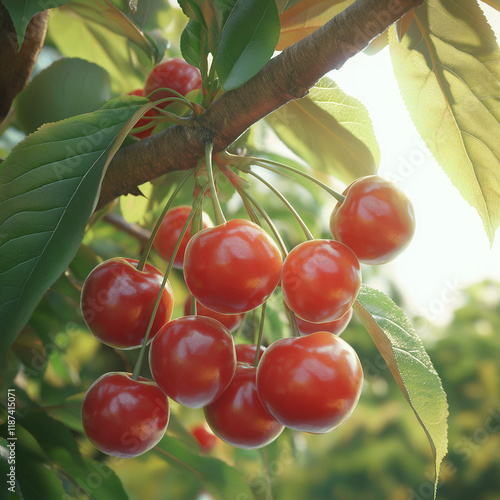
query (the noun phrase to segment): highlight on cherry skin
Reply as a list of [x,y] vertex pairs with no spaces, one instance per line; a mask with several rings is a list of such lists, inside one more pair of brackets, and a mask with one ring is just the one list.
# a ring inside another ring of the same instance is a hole
[[[155,249],[164,261],[169,262],[173,254],[183,228],[191,212],[191,206],[182,205],[173,208],[168,211],[161,223],[153,243]],[[182,269],[183,265],[185,250],[190,238],[191,225],[190,223],[183,237],[173,262],[173,266],[178,269]],[[210,217],[206,212],[202,211],[202,228],[213,227],[213,223]]]
[[415,231],[415,216],[412,203],[403,191],[393,183],[378,176],[372,175],[359,178],[349,185],[344,192],[345,199],[341,204],[337,203],[330,217],[330,229],[333,237],[348,246],[356,255],[360,262],[367,264],[382,264],[391,261],[404,251],[412,239]]
[[257,389],[261,402],[267,410],[278,422],[291,429],[313,433],[327,433],[338,427],[348,419],[358,402],[362,390],[363,373],[360,361],[354,349],[341,338],[328,332],[317,332],[303,337],[285,338],[276,341],[267,348],[260,361],[257,370]]
[[297,317],[311,323],[322,323],[338,320],[347,313],[354,303],[361,285],[361,275],[360,264],[354,253],[346,246],[338,241],[322,239],[307,240],[293,248],[284,261],[281,279],[281,285],[284,301]]
[[[93,269],[84,282],[81,294],[81,309],[85,322],[92,333],[103,343],[114,348],[129,349],[140,347],[144,339],[159,291],[163,280],[163,276],[160,271],[150,264],[146,264],[143,271],[137,270],[138,260],[118,257],[104,261]],[[148,341],[152,341],[159,329],[171,319],[174,301],[172,288],[167,280],[152,327]]]
[[202,316],[184,316],[171,321],[164,326],[157,334],[150,347],[149,362],[152,375],[156,383],[172,400],[191,408],[202,408],[217,399],[230,383],[234,375],[236,367],[236,356],[233,338],[228,330],[220,323],[214,319]]
[[153,382],[141,377],[137,380],[133,380],[130,373],[116,372],[110,372],[97,379],[90,387],[85,394],[82,406],[82,422],[85,433],[94,446],[104,453],[123,458],[131,458],[142,454],[154,447],[162,438],[167,427],[170,413],[168,399],[164,392]]
[[263,304],[271,295],[280,281],[282,266],[282,257],[278,246],[265,230],[251,221],[244,219],[232,219],[223,224],[203,230],[194,235],[187,245],[184,262],[184,277],[189,290],[198,302],[209,309],[224,314],[241,314],[254,309]]

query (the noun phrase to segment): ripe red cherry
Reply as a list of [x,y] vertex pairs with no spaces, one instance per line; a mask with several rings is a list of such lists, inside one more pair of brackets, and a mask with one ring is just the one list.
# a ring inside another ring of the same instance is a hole
[[[179,237],[191,211],[191,207],[182,205],[174,208],[168,211],[163,220],[160,226],[154,241],[154,247],[160,256],[168,263],[172,256]],[[183,268],[183,263],[186,246],[190,238],[191,223],[184,235],[173,263],[174,267],[181,269]],[[202,211],[202,224],[203,228],[213,227],[213,223],[208,214]]]
[[[180,58],[174,58],[161,63],[154,67],[147,77],[144,88],[144,94],[147,95],[157,89],[164,88],[169,88],[179,93],[184,96],[190,91],[201,88],[202,82],[200,73],[198,69],[190,65],[184,60]],[[170,97],[178,97],[174,94],[166,90],[162,90],[154,93],[150,98],[151,102]],[[168,101],[157,106],[162,107],[168,106]]]
[[[89,274],[83,286],[81,296],[81,308],[83,316],[90,330],[101,342],[112,347],[126,349],[140,347],[144,339],[153,309],[163,280],[163,275],[153,266],[146,264],[143,271],[136,270],[138,260],[123,258],[112,258],[101,263]],[[149,337],[149,342],[153,339],[159,329],[170,320],[173,308],[173,293],[169,282],[167,280]]]
[[186,249],[184,264],[184,273],[187,286],[198,302],[209,309],[225,314],[237,314],[247,312],[261,305],[272,294],[280,279],[282,264],[282,257],[276,244],[262,228],[250,221],[242,219],[234,219],[218,226],[200,231],[190,240]]
[[[255,358],[256,350],[257,346],[253,344],[239,344],[235,345],[237,362],[242,363],[247,363],[253,365]],[[261,357],[265,350],[265,346],[261,346],[260,349],[259,360]]]
[[216,401],[204,408],[205,417],[213,432],[220,438],[230,445],[241,448],[252,449],[263,447],[275,440],[285,428],[271,416],[262,404],[257,393],[256,384],[256,368],[245,364],[238,364],[233,380],[229,386]]
[[218,439],[216,435],[210,430],[205,427],[205,425],[196,425],[191,431],[192,436],[194,437],[200,446],[201,451],[204,453],[208,453],[216,446]]
[[160,330],[151,345],[150,352],[150,366],[153,377],[156,382],[172,400],[192,408],[200,408],[214,401],[226,389],[233,377],[236,364],[236,358],[233,338],[228,330],[221,324],[214,319],[201,316],[184,316],[170,322]]
[[282,290],[285,303],[299,318],[313,323],[328,322],[340,319],[345,314],[349,311],[355,300],[361,284],[361,273],[359,263],[355,255],[348,247],[337,241],[320,239],[306,241],[298,245],[289,253],[284,262],[282,276]]
[[333,237],[348,246],[357,256],[359,261],[368,264],[381,264],[391,261],[407,247],[413,236],[415,229],[415,217],[412,204],[403,191],[392,183],[375,175],[358,178],[344,191],[345,199],[342,204],[337,204],[332,213],[330,220],[330,227]]
[[125,458],[135,457],[153,448],[163,436],[169,420],[169,404],[166,396],[156,384],[142,377],[134,381],[129,373],[111,372],[102,376],[94,382],[85,395],[82,406],[82,421],[84,430],[89,439],[98,449],[107,454]]
[[[197,315],[209,317],[214,319],[218,321],[226,327],[230,332],[234,332],[241,324],[244,320],[245,314],[224,314],[218,313],[209,309],[198,303],[197,304]],[[184,315],[187,316],[191,314],[191,296],[188,296],[184,305]]]
[[331,431],[342,424],[351,414],[357,403],[361,392],[363,376],[361,364],[354,349],[341,338],[326,332],[317,332],[307,336],[281,339],[270,345],[262,357],[257,370],[257,390],[262,403],[273,417],[282,424],[292,429],[314,433],[323,433]]
[[353,312],[352,308],[345,314],[340,319],[329,322],[323,323],[314,323],[303,320],[300,318],[296,317],[297,324],[299,331],[301,335],[308,335],[317,332],[321,331],[325,331],[337,335],[341,335],[346,328],[350,321],[352,317]]
[[[152,121],[151,119],[146,117],[153,117],[158,113],[154,109],[150,109],[144,114],[142,118],[139,119],[135,125],[137,128],[145,126],[151,123]],[[150,136],[155,126],[154,122],[151,127],[139,132],[133,133],[131,134],[140,139]],[[137,89],[128,93],[128,95],[133,95],[143,97],[143,89]]]

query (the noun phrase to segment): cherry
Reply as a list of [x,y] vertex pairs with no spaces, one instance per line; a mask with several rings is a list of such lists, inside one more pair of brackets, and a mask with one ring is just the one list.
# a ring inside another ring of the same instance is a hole
[[228,330],[224,326],[214,319],[202,316],[184,316],[168,323],[159,331],[151,345],[149,357],[151,372],[155,381],[172,400],[192,408],[200,408],[214,401],[224,390],[229,384],[234,374],[236,363],[236,358],[233,338]]
[[[153,109],[149,109],[143,116],[143,117],[138,120],[135,126],[137,128],[145,126],[151,123],[152,121],[149,117],[154,117],[158,113]],[[150,128],[137,132],[131,134],[140,139],[150,136],[155,126],[154,122]],[[143,89],[135,89],[137,90],[130,91],[127,95],[133,95],[143,97]]]
[[368,264],[382,264],[391,261],[407,247],[413,236],[415,229],[415,217],[412,204],[402,190],[392,183],[375,175],[362,177],[356,180],[344,191],[345,199],[341,204],[337,204],[332,213],[330,220],[330,227],[333,237],[351,248],[360,262]]
[[[237,362],[242,363],[247,363],[253,365],[255,357],[256,351],[257,346],[253,344],[239,344],[235,345]],[[265,346],[261,346],[260,349],[259,360],[261,357],[265,350]]]
[[[201,88],[202,82],[200,73],[198,69],[190,65],[184,60],[180,58],[174,58],[159,64],[152,69],[146,80],[144,88],[144,94],[148,95],[155,90],[166,87],[175,91],[184,96],[190,91]],[[161,90],[150,96],[151,102],[170,97],[178,97],[174,94],[166,90]],[[168,101],[157,105],[163,108],[170,103]]]
[[137,380],[133,380],[130,373],[112,372],[104,375],[97,379],[86,392],[82,406],[82,421],[84,430],[88,438],[98,449],[107,454],[125,458],[130,458],[140,455],[154,447],[164,435],[169,419],[169,404],[166,396],[156,384],[142,377]]
[[[136,270],[138,260],[123,258],[112,258],[96,266],[86,279],[82,289],[81,298],[81,308],[83,316],[90,330],[101,342],[112,347],[126,349],[140,347],[145,336],[150,319],[164,276],[153,266],[146,264],[143,271]],[[160,303],[150,332],[149,341],[153,339],[159,329],[170,320],[173,308],[173,293],[168,280],[161,296]]]
[[351,307],[347,313],[343,315],[340,319],[329,322],[323,323],[316,323],[305,321],[298,317],[296,317],[297,326],[301,335],[306,335],[320,331],[325,331],[336,335],[340,335],[346,328],[350,321],[352,317],[353,311]]
[[205,427],[205,425],[196,425],[191,431],[192,436],[194,437],[200,446],[201,451],[204,453],[208,453],[216,446],[218,439],[216,435],[210,430]]
[[187,286],[198,302],[209,309],[225,314],[239,314],[255,309],[268,299],[276,287],[280,279],[282,264],[282,257],[276,244],[262,228],[250,221],[242,219],[234,219],[218,226],[200,231],[189,242],[186,249],[184,263],[184,273]]
[[[230,332],[234,332],[241,324],[244,320],[245,314],[224,314],[218,313],[209,309],[198,303],[197,303],[196,307],[197,311],[197,315],[209,317],[214,319],[218,321],[226,327]],[[191,296],[189,295],[186,300],[184,306],[184,315],[186,316],[191,314]]]
[[204,408],[204,413],[208,424],[216,435],[230,445],[241,448],[252,449],[263,447],[275,440],[285,428],[271,416],[262,404],[257,393],[256,384],[256,368],[245,364],[238,364],[232,382],[217,400]]
[[[154,247],[160,256],[168,263],[173,255],[174,250],[183,228],[190,214],[191,210],[191,206],[182,205],[169,210],[162,221],[159,228],[154,241]],[[190,223],[187,230],[184,235],[173,263],[174,268],[182,269],[185,251],[186,246],[190,238],[190,233],[191,225]],[[202,211],[202,224],[203,228],[213,227],[213,223],[208,214]]]
[[359,262],[354,254],[348,247],[337,241],[320,239],[306,241],[293,248],[284,261],[282,276],[282,290],[285,303],[299,318],[313,323],[328,322],[340,319],[345,314],[349,311],[355,300],[361,284],[361,274]]
[[269,345],[262,357],[257,370],[257,390],[262,403],[273,417],[282,424],[292,429],[314,433],[326,433],[343,424],[351,414],[357,403],[362,387],[363,374],[360,362],[354,349],[341,338],[326,332],[317,332],[306,336],[280,339]]

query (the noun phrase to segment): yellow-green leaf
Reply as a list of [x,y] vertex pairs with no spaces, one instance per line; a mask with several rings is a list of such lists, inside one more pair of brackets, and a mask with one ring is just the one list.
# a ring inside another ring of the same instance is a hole
[[280,15],[281,31],[279,41],[276,50],[282,50],[296,42],[313,32],[347,7],[355,1],[353,0],[303,0],[293,4],[290,8],[284,7],[285,9]]
[[447,452],[448,441],[447,436],[447,428],[448,406],[446,396],[439,377],[435,370],[422,342],[404,313],[387,295],[366,285],[362,285],[354,309],[356,313],[372,338],[388,366],[403,395],[410,405],[427,436],[435,457],[435,490],[437,485],[441,463]]
[[331,174],[347,184],[359,177],[376,173],[380,159],[380,153],[369,114],[361,102],[345,93],[331,80],[325,77],[316,84],[305,98],[291,102],[269,115],[267,121],[285,144],[314,169]]
[[485,230],[491,242],[500,222],[500,53],[495,36],[476,0],[429,0],[415,11],[411,25],[400,43],[393,29],[390,34],[390,46],[394,69],[403,97],[417,129],[438,162],[465,199],[477,210],[483,222]]

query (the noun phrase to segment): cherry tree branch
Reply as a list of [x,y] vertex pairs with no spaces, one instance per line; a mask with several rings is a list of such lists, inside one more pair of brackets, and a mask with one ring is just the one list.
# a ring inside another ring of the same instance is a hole
[[214,141],[214,152],[223,151],[252,125],[289,101],[304,97],[320,78],[330,71],[341,68],[348,59],[365,48],[371,40],[383,32],[406,13],[421,4],[424,0],[358,0],[310,35],[286,49],[267,63],[258,74],[240,87],[222,94],[205,113],[195,120],[193,128],[173,126],[164,131],[142,140],[118,152],[110,164],[103,182],[98,208],[121,195],[136,192],[137,186],[172,171],[191,168],[204,154],[204,144],[208,141]]
[[28,82],[44,42],[49,16],[49,10],[43,11],[33,17],[27,27],[24,40],[20,50],[16,33],[11,19],[7,10],[0,1],[0,123],[6,118],[12,103],[17,94],[25,87]]

